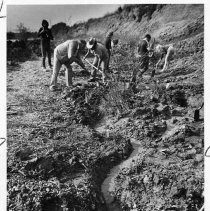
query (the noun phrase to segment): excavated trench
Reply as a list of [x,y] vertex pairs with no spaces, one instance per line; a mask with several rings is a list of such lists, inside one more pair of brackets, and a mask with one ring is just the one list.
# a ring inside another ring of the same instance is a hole
[[114,180],[118,173],[123,167],[128,166],[128,165],[139,153],[140,149],[139,144],[138,144],[133,141],[131,141],[131,142],[133,149],[132,153],[130,155],[127,159],[123,161],[119,164],[113,167],[108,174],[101,186],[101,192],[102,192],[106,202],[107,210],[110,211],[121,211],[123,210],[119,203],[116,201],[114,197],[111,193],[113,185]]
[[[115,178],[118,174],[121,169],[125,167],[128,167],[133,160],[135,160],[140,153],[144,151],[142,147],[141,149],[140,143],[139,143],[134,139],[130,139],[131,142],[133,150],[131,154],[130,154],[128,158],[112,168],[110,170],[106,177],[101,186],[101,191],[105,200],[106,204],[106,210],[109,211],[123,211],[122,207],[121,206],[115,199],[115,197],[111,194],[114,183],[114,180]],[[100,133],[105,133],[107,132],[105,128],[106,124],[106,123],[104,120],[97,125],[95,126],[95,130]]]

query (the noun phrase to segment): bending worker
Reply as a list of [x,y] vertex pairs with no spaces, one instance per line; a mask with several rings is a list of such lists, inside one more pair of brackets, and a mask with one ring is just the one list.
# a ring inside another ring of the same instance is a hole
[[91,74],[91,79],[90,77],[89,82],[93,82],[96,81],[96,72],[98,68],[98,71],[101,66],[102,74],[102,80],[104,84],[105,80],[109,78],[109,77],[107,74],[108,67],[109,55],[107,50],[103,44],[97,42],[95,38],[90,38],[87,44],[88,51],[84,58],[85,60],[86,58],[90,52],[94,54],[95,58],[94,56],[93,66],[92,64],[93,68]]
[[50,89],[53,91],[55,91],[57,87],[57,79],[60,69],[63,63],[65,65],[67,69],[66,74],[66,84],[67,86],[71,86],[73,85],[72,78],[73,74],[71,65],[74,61],[75,62],[79,65],[85,70],[87,71],[80,57],[80,56],[85,48],[86,44],[86,41],[84,40],[67,40],[67,41],[57,46],[54,51],[54,61],[53,72],[50,85]]
[[161,71],[159,72],[163,72],[167,69],[169,62],[169,61],[174,53],[175,51],[174,47],[171,45],[162,45],[158,44],[155,49],[155,52],[159,55],[160,59],[158,61],[156,65],[156,69],[157,69],[159,64],[164,57],[165,56],[164,66],[163,67]]

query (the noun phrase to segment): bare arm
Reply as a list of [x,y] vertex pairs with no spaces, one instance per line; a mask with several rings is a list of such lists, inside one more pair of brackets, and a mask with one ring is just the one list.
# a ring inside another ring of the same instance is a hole
[[163,58],[165,56],[163,55],[165,54],[161,53],[160,58],[157,63],[156,65],[156,69]]
[[165,58],[164,66],[163,67],[162,72],[165,71],[165,70],[168,66],[168,52]]
[[86,68],[84,64],[80,58],[79,57],[75,57],[74,61],[81,67],[85,70],[86,70]]
[[101,64],[102,60],[99,56],[98,59],[99,57],[97,69],[99,69],[99,68]]

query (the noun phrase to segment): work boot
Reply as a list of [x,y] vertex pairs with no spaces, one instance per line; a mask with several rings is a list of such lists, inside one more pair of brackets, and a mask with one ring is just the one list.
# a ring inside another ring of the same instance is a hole
[[55,85],[51,85],[50,87],[50,91],[53,91],[51,92],[62,90],[60,89]]
[[42,68],[43,72],[49,72],[48,68],[47,70],[46,67],[44,67]]

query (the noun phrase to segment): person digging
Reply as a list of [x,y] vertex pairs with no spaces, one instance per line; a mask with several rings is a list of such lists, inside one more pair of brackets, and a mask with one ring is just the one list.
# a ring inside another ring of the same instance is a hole
[[159,64],[162,60],[164,57],[164,65],[161,71],[159,72],[164,72],[167,68],[169,64],[169,62],[174,54],[175,52],[175,47],[174,49],[173,45],[169,44],[170,45],[164,45],[158,44],[155,48],[155,53],[159,55],[159,59],[156,65],[156,69],[158,69],[158,66]]
[[53,73],[51,79],[50,86],[50,90],[52,91],[56,91],[57,89],[57,79],[60,69],[63,64],[65,65],[67,69],[66,74],[66,86],[68,87],[72,87],[73,85],[72,79],[73,75],[71,64],[74,62],[75,62],[79,65],[86,71],[89,73],[85,66],[80,57],[82,53],[86,46],[86,41],[84,40],[68,40],[63,43],[57,46],[54,51],[54,60]]
[[151,51],[150,45],[149,43],[151,39],[151,35],[150,34],[146,34],[143,40],[138,44],[136,57],[138,60],[140,64],[140,70],[139,70],[136,68],[134,69],[131,80],[130,81],[130,85],[134,90],[136,86],[136,83],[137,75],[139,75],[139,77],[142,77],[143,73],[147,71],[149,67],[149,59],[150,55],[149,54],[152,50]]
[[[95,38],[90,38],[86,45],[88,49],[88,51],[84,58],[84,60],[85,60],[89,63],[86,59],[90,52],[94,54],[94,60],[92,65],[91,65],[93,68],[91,72],[91,76],[88,82],[95,82],[96,80],[96,74],[97,70],[99,71],[102,73],[102,80],[104,84],[106,82],[104,81],[110,78],[107,73],[108,68],[109,56],[108,52],[105,46],[100,43],[97,42]],[[100,67],[101,67],[101,71],[100,71]]]

